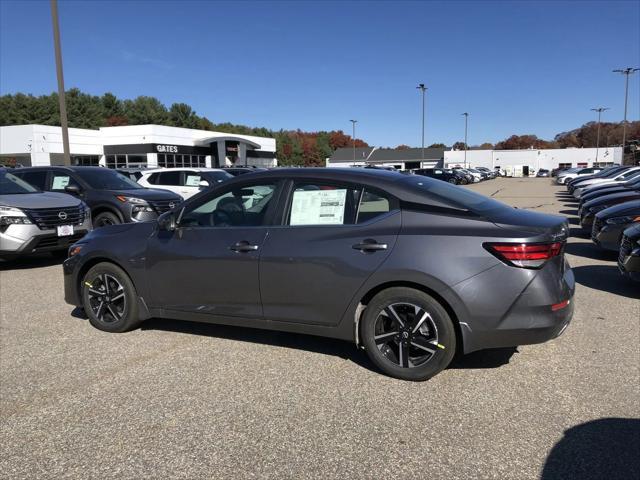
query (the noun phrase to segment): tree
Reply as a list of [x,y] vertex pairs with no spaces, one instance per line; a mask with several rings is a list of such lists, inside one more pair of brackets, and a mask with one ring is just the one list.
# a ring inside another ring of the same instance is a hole
[[457,141],[459,142],[455,142],[452,147],[455,150],[463,150],[465,149],[465,145],[464,142]]
[[164,125],[168,124],[169,117],[166,107],[160,101],[153,97],[144,96],[140,96],[133,100],[124,100],[124,108],[125,114],[131,125],[157,124]]
[[429,148],[446,148],[446,145],[442,143],[436,143],[429,145],[428,149]]
[[189,105],[182,103],[173,103],[169,111],[169,120],[170,124],[177,127],[190,128],[197,128],[199,124],[198,118],[195,113]]
[[405,144],[401,144],[397,146],[396,145],[395,150],[406,150],[411,148],[411,147]]

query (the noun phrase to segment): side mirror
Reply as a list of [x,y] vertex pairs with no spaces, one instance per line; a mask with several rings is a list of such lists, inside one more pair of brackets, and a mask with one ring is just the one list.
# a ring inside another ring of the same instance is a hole
[[75,185],[67,185],[64,190],[66,191],[64,192],[74,195],[78,195],[80,194],[80,190],[79,186]]
[[164,231],[175,231],[177,226],[176,218],[173,212],[170,211],[163,214],[158,217],[157,221],[159,230]]
[[200,180],[199,184],[199,188],[201,189],[205,189],[209,187],[210,185],[208,181],[206,180]]

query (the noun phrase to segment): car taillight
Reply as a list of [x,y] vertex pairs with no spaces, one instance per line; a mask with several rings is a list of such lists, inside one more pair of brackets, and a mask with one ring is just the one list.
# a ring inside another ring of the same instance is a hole
[[551,243],[488,243],[484,244],[485,248],[505,263],[516,267],[536,269],[543,266],[545,262],[561,253],[563,244],[562,242],[555,242]]

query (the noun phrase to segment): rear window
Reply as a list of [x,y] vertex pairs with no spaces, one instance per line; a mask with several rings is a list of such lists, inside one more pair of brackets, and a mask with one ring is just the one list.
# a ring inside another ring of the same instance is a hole
[[416,178],[408,177],[404,182],[410,190],[416,193],[448,205],[452,208],[465,209],[480,215],[486,215],[492,212],[503,209],[511,209],[508,205],[465,188],[461,187],[445,182]]

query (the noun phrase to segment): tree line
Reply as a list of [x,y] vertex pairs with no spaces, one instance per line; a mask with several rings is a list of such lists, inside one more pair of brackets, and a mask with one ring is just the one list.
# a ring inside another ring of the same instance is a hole
[[[154,124],[229,133],[275,138],[277,147],[276,154],[280,165],[305,166],[324,166],[326,158],[331,156],[336,149],[353,146],[352,138],[341,130],[333,131],[306,132],[299,130],[273,130],[261,127],[251,127],[229,123],[215,123],[204,116],[200,116],[186,103],[174,103],[168,108],[155,97],[141,96],[134,99],[120,99],[111,93],[97,96],[84,93],[74,87],[65,93],[69,128],[95,129],[110,126]],[[60,120],[57,93],[38,96],[18,93],[0,96],[0,126],[34,124],[60,126]],[[367,143],[357,138],[355,142],[357,147],[368,147]]]
[[[98,96],[87,94],[74,87],[66,92],[68,120],[70,127],[92,129],[109,126],[155,124],[213,131],[276,138],[277,157],[281,165],[307,166],[320,166],[325,164],[325,159],[331,156],[336,149],[353,146],[351,137],[341,130],[333,131],[305,132],[300,130],[273,130],[262,127],[252,127],[225,122],[216,124],[204,116],[200,116],[186,103],[174,103],[168,108],[155,97],[142,96],[132,99],[120,99],[111,93]],[[20,125],[29,124],[60,125],[57,93],[38,96],[18,93],[0,96],[0,125]],[[595,147],[597,139],[597,122],[589,122],[576,129],[556,135],[553,140],[540,139],[535,135],[514,135],[495,144],[485,142],[479,145],[469,146],[469,149],[533,149],[580,147]],[[620,145],[622,141],[622,123],[601,122],[600,146]],[[640,140],[640,120],[627,124],[627,141]],[[370,146],[364,141],[356,138],[355,143],[358,148]],[[460,141],[453,144],[453,149],[464,149],[464,142]],[[447,148],[443,143],[434,143],[428,148]],[[406,145],[398,145],[397,149],[411,148]]]

